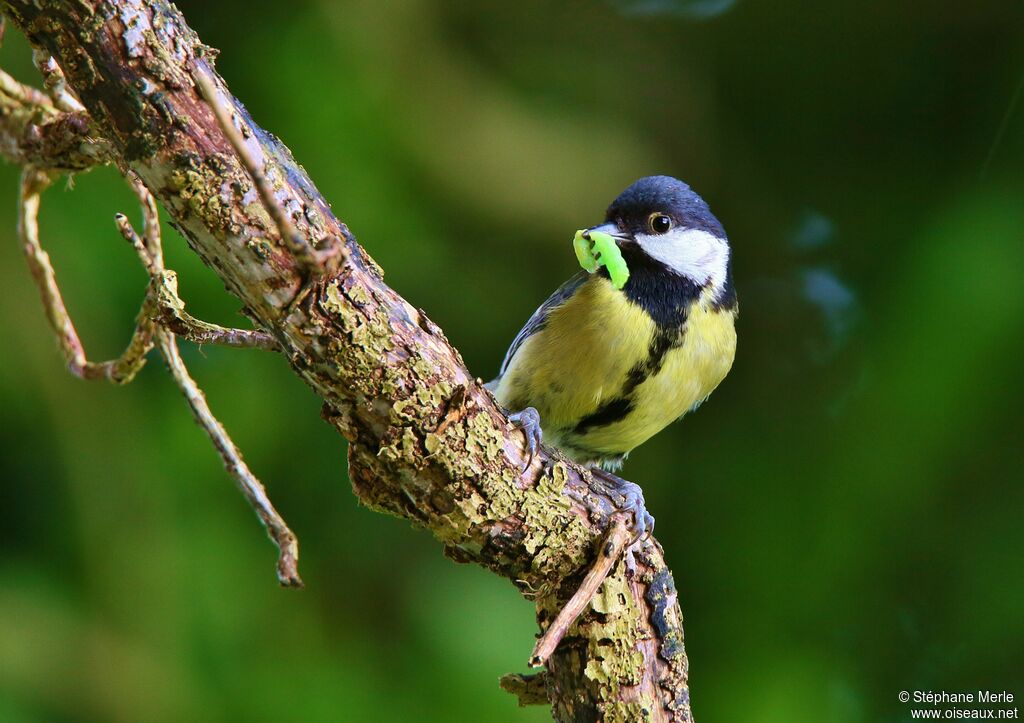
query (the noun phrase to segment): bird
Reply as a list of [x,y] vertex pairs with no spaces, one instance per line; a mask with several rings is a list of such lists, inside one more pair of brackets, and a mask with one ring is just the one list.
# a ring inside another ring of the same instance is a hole
[[508,348],[497,377],[486,385],[526,436],[529,466],[540,443],[549,445],[588,468],[623,510],[632,511],[637,538],[653,529],[654,519],[647,511],[641,488],[614,475],[632,450],[673,422],[700,406],[730,371],[736,354],[738,301],[732,278],[732,251],[724,228],[705,202],[689,185],[671,176],[644,176],[626,188],[608,207],[603,222],[580,232],[585,239],[598,232],[611,236],[629,270],[627,281],[618,289],[605,266],[578,273],[562,285],[534,312]]

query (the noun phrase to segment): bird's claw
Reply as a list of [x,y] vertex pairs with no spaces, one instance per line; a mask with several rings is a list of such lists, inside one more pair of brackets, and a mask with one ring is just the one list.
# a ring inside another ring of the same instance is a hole
[[634,516],[634,531],[635,535],[634,542],[638,541],[654,532],[655,520],[647,510],[642,490],[639,485],[631,482],[625,482],[623,489],[623,500],[622,509],[632,512]]
[[521,429],[525,437],[527,450],[527,459],[522,470],[523,474],[529,468],[541,443],[543,435],[539,413],[534,407],[527,407],[520,411],[509,415],[509,421]]
[[634,537],[632,545],[654,532],[655,520],[647,510],[643,492],[639,485],[620,478],[615,475],[595,467],[591,469],[592,474],[600,483],[601,490],[616,503],[617,510],[631,513],[634,519],[633,528]]

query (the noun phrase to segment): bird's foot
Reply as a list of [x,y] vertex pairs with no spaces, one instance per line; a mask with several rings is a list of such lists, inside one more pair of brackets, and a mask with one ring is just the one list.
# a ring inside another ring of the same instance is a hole
[[655,521],[646,508],[643,492],[639,485],[623,479],[598,467],[592,467],[591,471],[594,481],[594,487],[600,492],[612,500],[618,510],[630,512],[634,518],[633,528],[634,538],[634,543],[653,532]]
[[509,415],[509,421],[519,427],[522,431],[526,440],[527,454],[527,459],[522,470],[524,474],[531,464],[543,438],[539,412],[534,407],[527,407],[520,411]]

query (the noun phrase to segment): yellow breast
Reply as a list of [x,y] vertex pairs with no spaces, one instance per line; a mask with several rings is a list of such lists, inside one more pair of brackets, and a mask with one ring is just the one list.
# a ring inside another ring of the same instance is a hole
[[628,452],[704,401],[726,376],[734,360],[736,347],[735,312],[731,310],[715,310],[709,299],[703,295],[690,309],[680,343],[666,353],[662,367],[639,384],[631,396],[633,409],[623,419],[609,425],[594,427],[583,433],[575,443],[586,448],[605,453]]
[[592,277],[564,304],[551,312],[543,329],[527,339],[513,357],[495,392],[499,402],[513,411],[533,405],[539,412],[546,442],[560,447],[580,460],[627,453],[704,400],[726,375],[735,355],[736,340],[733,310],[716,310],[707,291],[692,304],[684,326],[656,369],[646,367],[659,328],[646,312],[612,287],[606,278]]

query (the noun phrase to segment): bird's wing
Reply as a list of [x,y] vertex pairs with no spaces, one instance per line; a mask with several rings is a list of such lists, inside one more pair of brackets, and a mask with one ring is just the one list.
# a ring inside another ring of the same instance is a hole
[[531,336],[543,328],[551,311],[558,307],[571,297],[582,284],[590,277],[585,271],[581,271],[560,286],[532,315],[514,339],[505,356],[500,368],[498,379],[504,374],[513,357],[525,341]]

